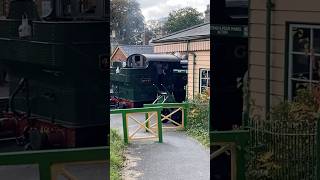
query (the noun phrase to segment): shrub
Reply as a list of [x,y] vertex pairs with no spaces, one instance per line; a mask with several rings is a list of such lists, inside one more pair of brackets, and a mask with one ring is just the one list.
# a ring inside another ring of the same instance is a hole
[[194,99],[189,101],[190,108],[189,110],[188,119],[187,134],[195,138],[196,139],[205,146],[209,148],[209,101],[210,97],[206,94],[200,94],[194,97]]

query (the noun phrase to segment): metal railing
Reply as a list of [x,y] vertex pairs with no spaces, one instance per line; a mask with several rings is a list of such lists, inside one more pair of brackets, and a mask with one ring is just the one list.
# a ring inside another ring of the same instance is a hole
[[210,132],[211,146],[215,146],[215,150],[211,155],[211,160],[227,152],[231,155],[231,174],[232,180],[253,180],[257,179],[264,180],[268,180],[272,179],[279,180],[316,180],[320,179],[320,120],[314,121],[261,120],[249,120],[245,130],[215,131]]
[[[299,180],[305,179],[308,180],[316,180],[320,178],[320,161],[319,157],[320,145],[319,141],[320,139],[319,120],[311,122],[307,121],[270,120],[266,121],[260,120],[251,120],[249,122],[250,138],[251,160],[249,164],[248,174],[252,176],[252,174],[257,173],[263,169],[261,165],[269,165],[270,167],[267,173],[271,175],[273,179],[282,180],[282,179]],[[260,162],[263,156],[265,162]]]

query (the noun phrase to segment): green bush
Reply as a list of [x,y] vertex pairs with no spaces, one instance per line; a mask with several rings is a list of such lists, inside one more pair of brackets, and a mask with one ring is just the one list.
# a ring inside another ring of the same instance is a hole
[[209,96],[206,94],[198,94],[194,99],[189,101],[190,108],[188,116],[187,134],[193,137],[206,147],[209,147],[210,142],[209,139]]
[[124,155],[125,146],[122,139],[117,130],[113,129],[111,129],[110,136],[110,163],[111,167],[110,170],[110,174],[111,180],[121,180],[121,172],[125,158]]

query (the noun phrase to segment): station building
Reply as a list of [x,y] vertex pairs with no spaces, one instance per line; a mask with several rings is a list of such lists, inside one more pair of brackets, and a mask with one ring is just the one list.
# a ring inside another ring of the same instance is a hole
[[[271,1],[265,0],[260,1],[249,1],[249,62],[250,92],[251,99],[255,101],[255,105],[259,107],[265,112],[267,97],[269,97],[270,104],[269,108],[284,100],[292,100],[299,88],[311,88],[316,96],[319,94],[320,72],[320,1],[316,0],[307,0],[303,1],[297,0],[275,0]],[[269,82],[270,88],[266,88],[267,86],[266,82]],[[269,70],[270,76],[266,75]],[[270,62],[269,66],[266,65]]]
[[183,58],[187,57],[188,61],[188,76],[187,95],[189,99],[193,99],[197,94],[202,93],[209,92],[210,86],[210,23],[203,23],[168,35],[154,40],[152,42],[154,46],[154,53],[173,54],[179,55]]

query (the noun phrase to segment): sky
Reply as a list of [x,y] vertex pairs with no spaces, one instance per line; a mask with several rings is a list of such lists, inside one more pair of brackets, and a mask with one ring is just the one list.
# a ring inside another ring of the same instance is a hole
[[172,10],[175,10],[189,6],[194,8],[198,11],[203,13],[206,9],[207,5],[210,4],[210,0],[136,0],[139,4],[146,21],[151,20],[158,19],[163,17],[167,17]]

